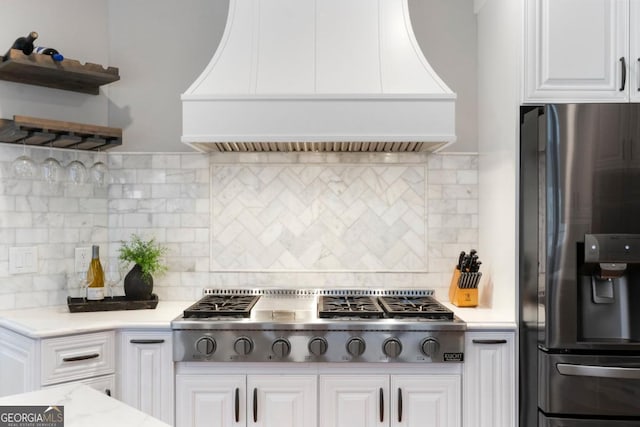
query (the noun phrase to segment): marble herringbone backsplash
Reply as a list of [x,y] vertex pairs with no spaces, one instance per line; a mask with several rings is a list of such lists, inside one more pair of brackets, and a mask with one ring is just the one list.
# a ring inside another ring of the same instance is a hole
[[[301,288],[338,287],[432,288],[445,298],[451,272],[459,252],[478,245],[477,159],[476,155],[352,153],[230,153],[220,154],[180,153],[106,153],[113,182],[106,188],[60,185],[53,191],[44,191],[37,182],[18,182],[7,174],[11,160],[21,153],[21,147],[0,145],[0,309],[65,304],[69,271],[73,270],[73,248],[99,242],[103,258],[116,256],[120,241],[135,233],[153,237],[168,247],[169,274],[155,279],[154,291],[162,299],[197,299],[205,287],[250,287],[263,286]],[[39,247],[39,265],[37,274],[8,275],[8,247],[24,245]],[[32,157],[41,158],[48,153],[32,149]],[[83,160],[90,164],[95,156],[83,153]],[[68,158],[71,152],[57,153]]]
[[426,173],[424,165],[374,165],[342,164],[318,165],[239,165],[229,164],[212,166],[212,221],[211,264],[212,270],[370,271],[427,271],[426,236]]

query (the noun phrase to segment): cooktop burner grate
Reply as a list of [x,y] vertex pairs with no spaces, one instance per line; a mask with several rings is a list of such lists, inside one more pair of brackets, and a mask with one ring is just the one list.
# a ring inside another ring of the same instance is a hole
[[425,296],[383,296],[378,298],[382,307],[389,317],[415,317],[431,319],[446,320],[451,320],[455,317],[453,312],[438,302],[433,297]]
[[257,295],[225,295],[207,294],[183,312],[184,318],[198,318],[219,317],[223,316],[228,317],[250,317],[251,310],[261,296]]
[[368,296],[347,295],[325,296],[319,297],[318,308],[318,318],[341,318],[345,317],[354,318],[382,318],[384,314],[383,310],[377,302],[375,298]]

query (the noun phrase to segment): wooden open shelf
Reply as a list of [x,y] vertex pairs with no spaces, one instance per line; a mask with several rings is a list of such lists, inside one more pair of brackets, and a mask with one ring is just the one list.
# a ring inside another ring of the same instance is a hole
[[11,49],[6,56],[0,56],[0,79],[15,82],[41,86],[96,95],[99,94],[99,86],[111,83],[120,79],[118,68],[112,67],[105,68],[101,65],[90,63],[81,64],[79,61],[65,58],[62,62],[55,62],[50,56],[37,54],[25,55],[19,50]]
[[34,146],[52,146],[56,148],[63,148],[98,151],[106,150],[122,144],[122,129],[116,128],[45,119],[25,116],[14,116],[13,120],[5,119],[0,119],[0,142],[22,144]]

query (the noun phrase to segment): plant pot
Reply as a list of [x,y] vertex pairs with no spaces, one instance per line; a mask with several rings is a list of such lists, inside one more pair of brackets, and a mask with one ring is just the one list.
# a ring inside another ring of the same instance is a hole
[[138,300],[146,300],[151,298],[153,287],[153,279],[151,276],[143,277],[141,266],[137,264],[128,272],[124,279],[124,291],[127,299]]

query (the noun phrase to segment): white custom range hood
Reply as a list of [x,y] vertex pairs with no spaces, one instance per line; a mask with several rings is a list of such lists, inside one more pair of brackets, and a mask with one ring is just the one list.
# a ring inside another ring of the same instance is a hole
[[183,142],[201,151],[380,151],[386,152],[433,151],[455,140],[455,95],[430,67],[415,39],[408,12],[407,0],[230,0],[227,23],[220,45],[205,70],[183,95]]

